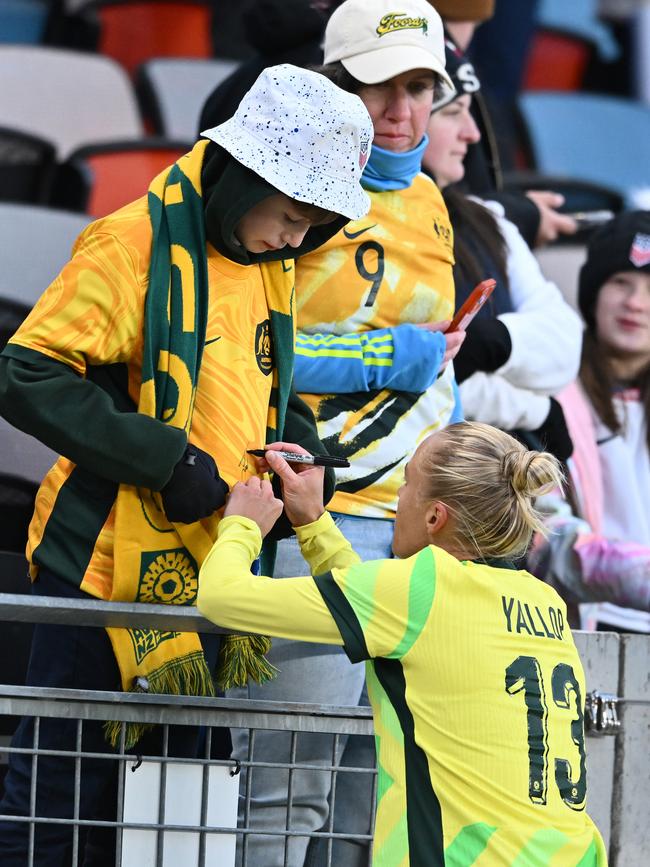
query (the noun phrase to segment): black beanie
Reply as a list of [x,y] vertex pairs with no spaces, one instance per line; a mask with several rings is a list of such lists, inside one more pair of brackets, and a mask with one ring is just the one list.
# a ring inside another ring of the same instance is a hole
[[633,211],[622,213],[593,233],[589,240],[587,248],[587,259],[579,274],[578,305],[589,330],[595,330],[595,317],[594,313],[598,294],[601,287],[614,273],[638,270],[650,273],[650,211]]
[[445,88],[441,97],[433,104],[432,112],[437,111],[465,94],[473,94],[480,90],[480,81],[472,63],[445,33],[445,68],[454,86],[454,91]]

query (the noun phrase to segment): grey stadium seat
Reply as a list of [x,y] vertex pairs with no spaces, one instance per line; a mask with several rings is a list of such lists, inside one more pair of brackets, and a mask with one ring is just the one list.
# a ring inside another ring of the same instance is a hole
[[117,139],[140,138],[144,131],[134,91],[127,74],[115,61],[103,56],[49,47],[17,45],[0,45],[0,125],[21,130],[51,140],[56,147],[58,159],[64,159],[74,150],[82,145]]
[[143,104],[152,117],[157,133],[172,139],[194,141],[202,108],[208,96],[240,63],[232,60],[157,58],[142,64],[139,73],[139,87]]

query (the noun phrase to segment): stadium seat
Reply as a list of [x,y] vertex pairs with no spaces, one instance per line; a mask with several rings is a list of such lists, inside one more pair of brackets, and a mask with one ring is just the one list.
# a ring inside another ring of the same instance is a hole
[[[7,421],[0,417],[0,443],[2,444],[0,460],[0,489],[3,481],[10,477],[22,480],[27,484],[37,487],[57,459],[58,455],[34,438],[11,426]],[[0,547],[7,548],[3,543],[3,537],[0,541]]]
[[133,76],[139,65],[153,57],[184,57],[207,58],[212,57],[211,26],[212,9],[210,3],[199,0],[99,0],[88,7],[95,11],[100,21],[99,51],[119,62]]
[[[33,513],[35,497],[40,482],[57,458],[56,454],[38,441],[16,429],[0,418],[0,592],[17,594],[30,592],[25,553],[29,524]],[[0,658],[2,662],[0,676],[3,683],[23,684],[29,653],[32,630],[31,624],[15,623],[3,623],[0,629]],[[16,722],[0,716],[0,735],[10,735]]]
[[156,133],[167,137],[181,140],[195,137],[203,104],[212,91],[237,67],[238,62],[233,60],[158,58],[147,61],[139,68],[136,87],[144,115],[150,119]]
[[49,3],[44,0],[0,0],[0,43],[33,44],[40,43],[44,35],[49,13]]
[[614,97],[580,93],[531,92],[522,94],[519,100],[519,109],[529,143],[534,169],[543,174],[560,176],[598,184],[619,192],[624,198],[628,206],[638,206],[643,195],[647,196],[650,189],[650,164],[647,153],[650,136],[650,108],[629,100]]
[[535,250],[535,255],[545,276],[559,287],[567,303],[577,310],[577,293],[579,272],[586,258],[586,247],[580,244],[572,243],[562,243],[543,247]]
[[19,325],[43,291],[55,277],[69,258],[75,239],[89,221],[88,216],[57,211],[51,208],[5,203],[0,203],[0,292],[0,349]]
[[146,194],[149,185],[155,176],[192,148],[191,143],[169,141],[165,139],[142,139],[135,141],[117,142],[101,145],[84,147],[72,154],[67,162],[60,167],[53,199],[58,206],[83,211],[96,218],[104,216]]
[[625,203],[623,195],[619,192],[607,186],[570,177],[555,175],[549,175],[530,170],[503,173],[503,184],[505,191],[510,192],[514,191],[525,192],[532,190],[552,190],[563,195],[565,202],[561,210],[568,213],[579,211],[609,210],[617,213],[624,209]]
[[522,89],[526,91],[536,90],[575,91],[581,88],[594,47],[591,42],[573,34],[542,29],[538,29],[533,36],[523,77]]
[[0,45],[0,125],[36,135],[54,142],[58,159],[64,159],[74,150],[82,145],[121,138],[140,138],[144,132],[136,98],[130,80],[122,68],[108,57],[39,46]]
[[620,52],[620,47],[609,25],[599,16],[599,0],[538,0],[536,16],[538,27],[546,31],[557,32],[591,43],[600,59],[607,62],[616,59]]
[[0,127],[0,201],[5,201],[40,204],[48,200],[55,167],[55,148],[52,143],[41,138],[13,129]]

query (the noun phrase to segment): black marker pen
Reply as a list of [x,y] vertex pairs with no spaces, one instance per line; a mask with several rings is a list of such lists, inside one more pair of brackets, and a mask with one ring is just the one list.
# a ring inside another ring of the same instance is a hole
[[[289,463],[296,463],[329,467],[349,467],[350,463],[346,459],[325,455],[309,455],[277,450],[269,450],[274,452],[282,457]],[[257,457],[265,457],[266,451],[263,449],[251,449],[246,452]]]

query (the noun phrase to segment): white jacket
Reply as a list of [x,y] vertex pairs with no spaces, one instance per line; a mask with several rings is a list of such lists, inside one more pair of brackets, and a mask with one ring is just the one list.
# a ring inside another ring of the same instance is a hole
[[476,372],[460,385],[460,395],[465,417],[494,425],[506,430],[516,428],[535,431],[545,420],[550,408],[549,398],[575,379],[579,368],[583,328],[580,318],[564,299],[556,285],[545,278],[536,259],[515,225],[505,218],[502,206],[498,203],[477,200],[494,214],[506,245],[509,286],[513,310],[498,317],[507,327],[512,343],[511,354],[506,364],[493,373]]

